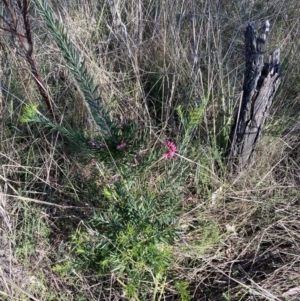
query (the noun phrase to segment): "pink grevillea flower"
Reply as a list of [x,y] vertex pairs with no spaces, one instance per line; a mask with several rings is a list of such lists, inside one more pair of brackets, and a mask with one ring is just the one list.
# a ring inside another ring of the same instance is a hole
[[96,161],[93,157],[91,160],[91,164],[93,165],[96,164]]
[[112,176],[111,180],[105,178],[104,181],[104,182],[108,187],[111,183],[115,183],[119,181],[119,176],[118,174],[114,174],[116,175]]
[[166,160],[171,159],[174,157],[177,150],[177,149],[176,145],[172,142],[171,141],[167,141],[167,146],[168,150],[167,152],[163,154],[163,158]]
[[117,174],[113,176],[112,179],[113,182],[117,182],[119,179],[119,175]]
[[182,206],[185,207],[186,206],[188,202],[193,200],[192,196],[190,196],[186,198],[182,201]]
[[120,143],[122,144],[117,145],[117,149],[119,150],[123,149],[126,145],[126,143],[124,142]]

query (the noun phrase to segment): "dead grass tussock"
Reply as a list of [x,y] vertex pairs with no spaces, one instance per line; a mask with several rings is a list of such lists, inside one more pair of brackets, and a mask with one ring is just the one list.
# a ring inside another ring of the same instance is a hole
[[[236,179],[221,194],[219,190],[217,201],[212,208],[198,200],[197,210],[193,209],[184,215],[185,228],[189,229],[186,235],[182,237],[177,247],[177,266],[183,279],[188,279],[193,289],[193,299],[198,300],[222,300],[227,298],[233,300],[281,300],[286,296],[297,299],[297,292],[300,260],[299,253],[299,198],[298,185],[294,177],[294,170],[287,165],[287,159],[292,151],[287,142],[283,143],[281,139],[273,139],[273,142],[268,141],[265,147],[262,141],[258,153],[261,159],[245,174]],[[201,241],[207,249],[201,250]],[[214,237],[215,233],[215,241],[210,240]]]
[[[292,201],[288,204],[281,202],[269,208],[269,212],[263,212],[260,207],[256,208],[252,204],[247,207],[241,201],[228,204],[222,211],[214,213],[214,223],[218,224],[220,231],[219,235],[210,247],[206,245],[210,242],[203,234],[208,227],[207,224],[199,224],[200,230],[189,230],[190,241],[185,236],[179,246],[182,251],[178,252],[178,259],[177,266],[183,279],[188,279],[193,289],[193,297],[198,300],[215,300],[227,296],[232,300],[239,300],[243,295],[242,300],[252,300],[253,296],[261,300],[271,299],[272,300],[281,300],[283,294],[291,288],[297,286],[298,282],[300,258],[298,253],[299,237],[298,205],[297,201]],[[201,244],[203,240],[208,250],[201,250]],[[293,213],[289,212],[293,207]],[[245,208],[248,213],[246,217]]]

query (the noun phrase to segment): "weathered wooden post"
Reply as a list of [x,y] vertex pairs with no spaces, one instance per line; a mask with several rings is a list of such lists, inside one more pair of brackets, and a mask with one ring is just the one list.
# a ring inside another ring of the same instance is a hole
[[258,141],[275,94],[281,81],[280,49],[275,49],[269,56],[269,62],[264,62],[264,53],[266,41],[266,35],[269,30],[270,24],[267,20],[259,33],[255,32],[254,23],[248,24],[245,34],[246,58],[246,65],[244,78],[243,91],[234,117],[234,121],[230,133],[227,151],[227,158],[230,169],[235,172],[243,171],[251,162],[255,147]]

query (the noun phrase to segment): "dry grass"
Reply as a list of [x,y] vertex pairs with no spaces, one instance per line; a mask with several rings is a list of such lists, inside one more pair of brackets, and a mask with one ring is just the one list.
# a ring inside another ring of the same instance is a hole
[[[193,289],[193,300],[282,300],[286,297],[290,300],[297,300],[298,293],[296,289],[299,285],[299,216],[299,198],[298,185],[294,180],[294,171],[287,169],[285,158],[288,152],[284,146],[284,156],[280,155],[280,159],[265,161],[267,159],[262,153],[260,157],[265,159],[263,169],[256,166],[238,179],[234,179],[217,194],[217,198],[209,200],[197,200],[197,206],[193,208],[182,217],[183,221],[188,229],[187,233],[177,245],[178,259],[176,266],[179,271],[177,275],[182,275],[183,279],[188,279]],[[271,145],[277,145],[275,140]],[[277,153],[281,147],[276,147]]]
[[[56,1],[52,0],[52,5],[67,29],[71,40],[79,51],[96,83],[100,85],[100,94],[114,119],[121,123],[125,120],[135,120],[141,128],[149,130],[149,139],[135,159],[138,165],[145,153],[157,152],[166,139],[172,138],[180,144],[185,134],[175,109],[180,104],[187,113],[206,100],[202,118],[191,134],[188,146],[184,148],[172,167],[168,168],[164,161],[152,162],[142,171],[128,169],[128,173],[136,173],[135,189],[140,193],[145,187],[159,196],[163,179],[173,174],[166,192],[175,190],[172,185],[177,182],[178,195],[191,195],[192,199],[180,215],[180,235],[173,247],[175,257],[166,284],[161,279],[156,297],[145,295],[140,300],[273,300],[300,300],[300,211],[299,192],[300,178],[298,114],[299,109],[299,20],[300,6],[296,0],[280,1],[186,1]],[[1,58],[0,139],[0,300],[128,300],[117,274],[101,275],[78,271],[70,237],[81,227],[89,228],[87,222],[95,210],[102,210],[100,199],[106,178],[112,177],[111,170],[90,164],[89,159],[72,152],[72,146],[60,135],[42,126],[23,124],[18,121],[24,104],[40,103],[40,97],[26,62],[21,56],[8,33],[1,35]],[[228,174],[222,167],[220,149],[217,145],[220,133],[225,127],[242,87],[244,58],[243,31],[248,21],[259,23],[268,18],[273,25],[270,35],[268,48],[281,47],[284,77],[258,148],[254,165],[238,176]],[[35,42],[35,56],[47,90],[60,122],[91,134],[89,117],[73,79],[69,74],[61,53],[32,4],[30,15]],[[181,298],[175,284],[176,280],[188,283],[189,299]]]

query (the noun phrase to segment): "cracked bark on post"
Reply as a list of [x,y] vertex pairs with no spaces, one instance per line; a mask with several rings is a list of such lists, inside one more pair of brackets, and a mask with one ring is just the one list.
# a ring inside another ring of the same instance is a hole
[[264,53],[266,41],[266,34],[269,30],[269,23],[267,20],[259,35],[255,30],[253,23],[248,24],[245,34],[246,58],[246,64],[243,91],[240,103],[233,122],[229,139],[227,153],[227,158],[230,169],[234,172],[238,172],[243,170],[251,163],[256,144],[258,143],[265,121],[271,107],[272,101],[281,81],[281,74],[280,53],[279,49],[274,50],[269,57],[269,62],[264,62]]

